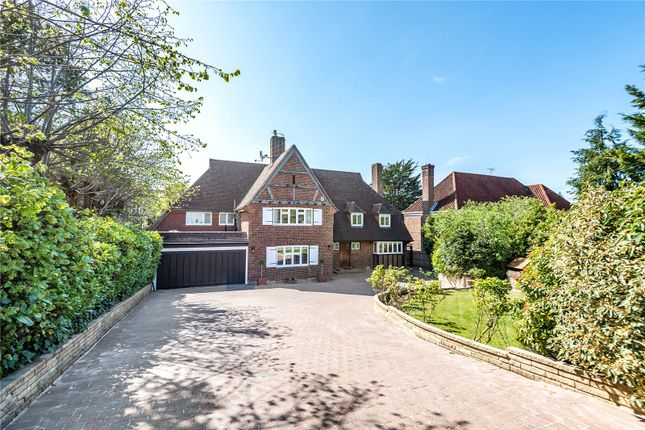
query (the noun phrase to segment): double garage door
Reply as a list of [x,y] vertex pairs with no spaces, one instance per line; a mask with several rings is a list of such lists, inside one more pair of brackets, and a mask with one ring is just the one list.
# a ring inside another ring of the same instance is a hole
[[157,274],[157,289],[164,289],[232,284],[246,284],[246,248],[229,249],[225,248],[210,248],[206,249],[194,248],[164,248]]

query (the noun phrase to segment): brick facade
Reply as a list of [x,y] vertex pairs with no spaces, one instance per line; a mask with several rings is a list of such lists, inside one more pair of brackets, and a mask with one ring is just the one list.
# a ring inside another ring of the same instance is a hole
[[422,242],[421,237],[422,233],[423,217],[420,215],[412,215],[404,214],[404,223],[413,240],[413,241],[408,244],[412,247],[413,251],[422,251]]
[[[243,230],[247,231],[249,239],[249,281],[256,281],[260,275],[260,260],[264,260],[265,264],[263,271],[264,276],[273,281],[283,281],[289,278],[295,278],[304,279],[317,277],[321,272],[331,277],[333,260],[331,247],[333,242],[333,217],[336,210],[330,206],[323,207],[323,216],[322,225],[304,225],[298,226],[262,225],[262,207],[283,207],[287,205],[267,204],[249,204],[240,215],[241,223]],[[288,268],[284,267],[266,268],[266,248],[274,246],[285,246],[288,245],[319,245],[319,265]]]
[[[186,210],[173,210],[164,217],[154,229],[158,231],[175,231],[173,230],[182,231],[236,231],[236,226],[219,226],[219,212],[211,212],[212,216],[212,225],[186,225]],[[197,212],[207,212],[205,211],[194,210]]]

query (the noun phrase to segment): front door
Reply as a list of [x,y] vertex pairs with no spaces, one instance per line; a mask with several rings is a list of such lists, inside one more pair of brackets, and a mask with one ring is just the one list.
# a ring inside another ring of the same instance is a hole
[[351,266],[350,260],[351,252],[351,242],[341,242],[340,246],[341,250],[340,255],[340,264],[342,268],[350,268]]

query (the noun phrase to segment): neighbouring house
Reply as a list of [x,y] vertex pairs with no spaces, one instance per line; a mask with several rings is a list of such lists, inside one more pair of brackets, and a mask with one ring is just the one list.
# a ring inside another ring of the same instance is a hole
[[528,258],[521,257],[517,257],[506,265],[507,272],[506,270],[507,279],[513,289],[517,288],[517,284],[525,268],[526,268],[530,261]]
[[540,184],[530,185],[524,185],[515,178],[503,177],[481,174],[458,172],[452,172],[436,185],[434,185],[434,165],[428,164],[422,166],[421,180],[422,184],[422,196],[403,211],[404,221],[406,226],[412,237],[412,266],[430,267],[430,261],[423,248],[422,239],[422,230],[426,217],[433,212],[449,209],[460,209],[467,201],[486,202],[498,201],[507,196],[528,196],[537,198],[546,205],[554,204],[558,209],[567,209],[571,206],[567,200],[544,185]]
[[373,188],[366,184],[359,173],[310,168],[303,156],[295,145],[285,150],[285,138],[274,131],[270,139],[269,164],[216,160],[210,160],[208,169],[192,186],[182,204],[162,216],[152,227],[164,236],[164,250],[158,274],[158,288],[255,282],[262,278],[274,281],[331,276],[332,271],[344,268],[370,268],[377,264],[405,265],[405,248],[412,239],[405,226],[402,214],[382,197],[382,165],[373,165]]

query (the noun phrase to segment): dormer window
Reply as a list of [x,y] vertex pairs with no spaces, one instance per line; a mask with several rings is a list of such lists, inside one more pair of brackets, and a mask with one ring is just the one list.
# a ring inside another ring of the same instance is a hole
[[351,226],[354,227],[363,227],[363,213],[353,212],[355,213],[351,213]]
[[186,226],[208,226],[212,225],[212,216],[211,212],[186,212]]
[[233,226],[235,223],[235,214],[231,212],[220,212],[219,215],[219,225],[222,226]]
[[379,214],[379,224],[381,228],[389,228],[391,225],[391,215],[389,214]]

